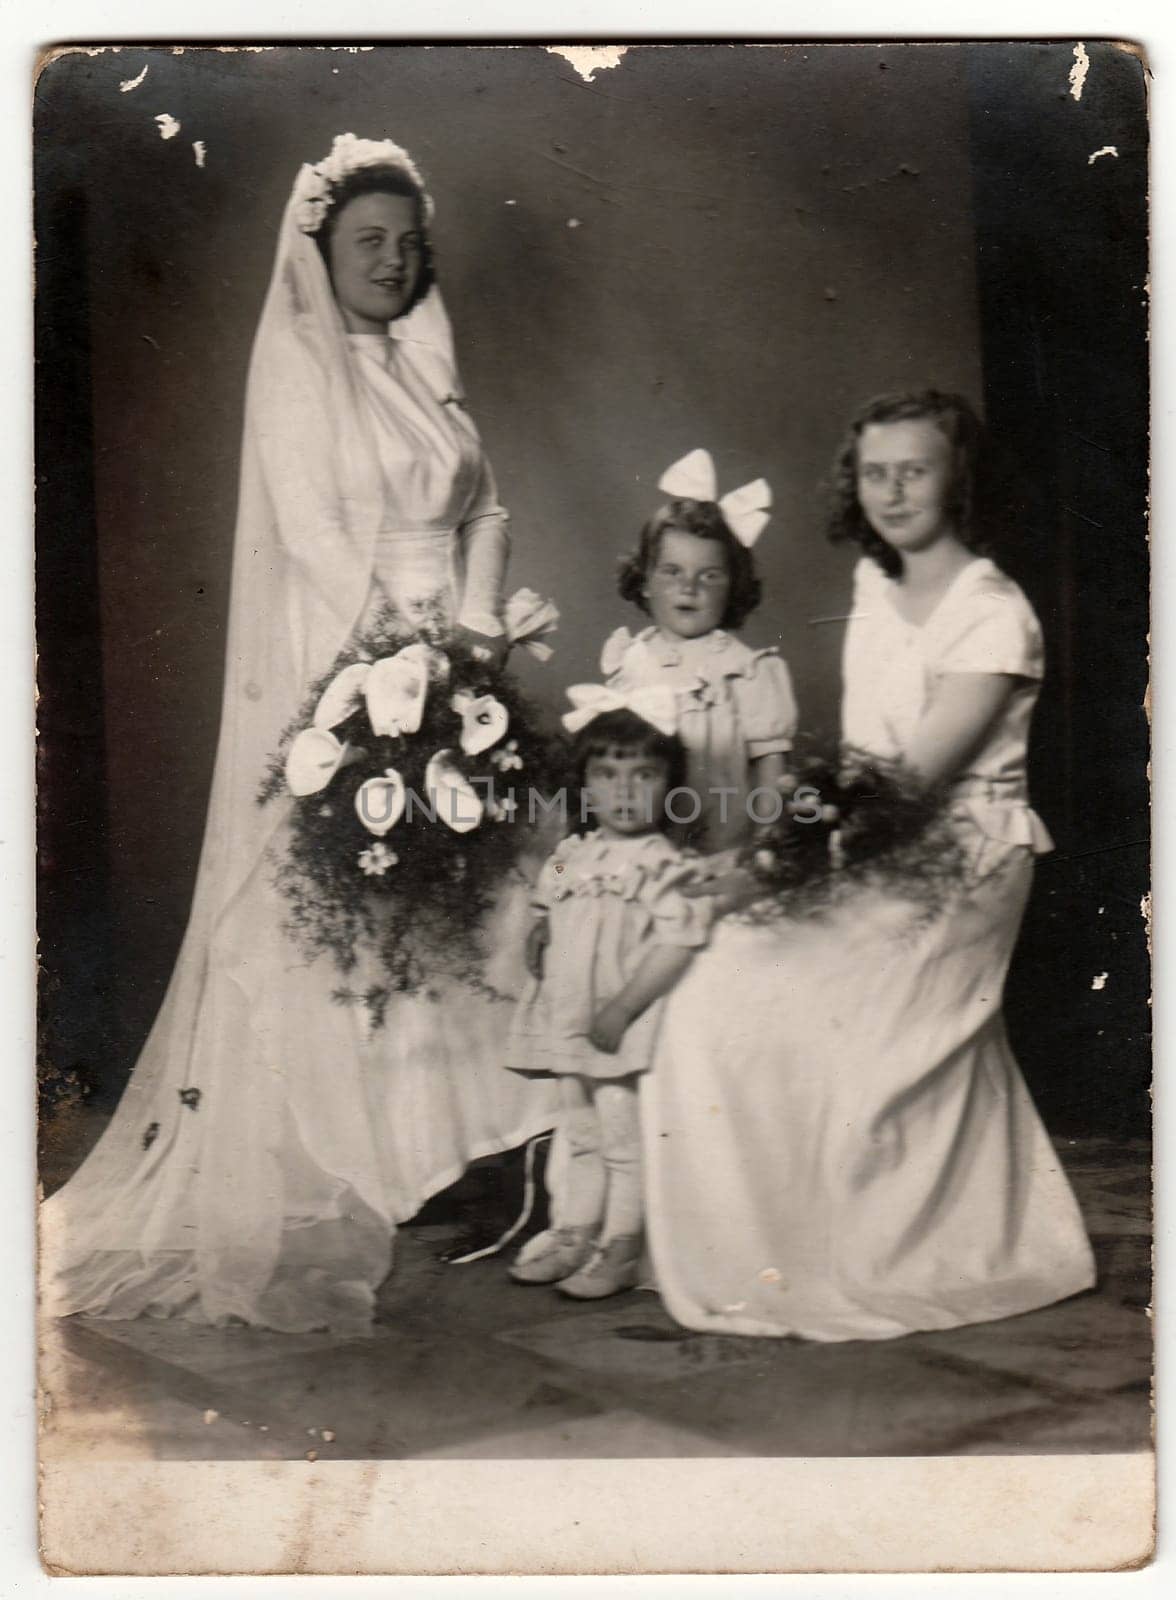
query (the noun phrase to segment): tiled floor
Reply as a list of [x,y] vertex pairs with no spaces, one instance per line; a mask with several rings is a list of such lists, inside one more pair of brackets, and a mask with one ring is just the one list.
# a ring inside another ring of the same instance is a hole
[[1094,1140],[1061,1145],[1100,1258],[1100,1287],[1063,1304],[1003,1322],[879,1343],[825,1345],[692,1334],[675,1326],[652,1293],[638,1291],[595,1306],[566,1302],[549,1290],[514,1287],[496,1259],[455,1267],[440,1260],[453,1226],[435,1223],[403,1229],[377,1333],[363,1341],[200,1328],[180,1323],[68,1323],[47,1363],[47,1452],[85,1447],[93,1457],[155,1456],[174,1459],[361,1458],[645,1457],[1131,1451],[1148,1447],[1150,1364],[1147,1150]]

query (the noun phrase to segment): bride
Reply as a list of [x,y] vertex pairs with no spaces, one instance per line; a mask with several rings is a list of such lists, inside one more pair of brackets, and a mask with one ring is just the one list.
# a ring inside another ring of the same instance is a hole
[[409,627],[440,602],[461,635],[497,661],[505,654],[501,591],[508,554],[507,519],[463,397],[428,242],[432,202],[410,157],[390,141],[361,141],[342,134],[324,161],[301,168],[281,224],[275,265],[253,352],[247,394],[221,733],[191,918],[164,1003],[108,1131],[82,1168],[42,1209],[52,1311],[118,1318],[177,1315],[218,1324],[234,1320],[286,1331],[368,1328],[376,1289],[390,1270],[395,1227],[478,1158],[514,1147],[553,1124],[549,1090],[501,1070],[507,1008],[456,987],[392,1000],[384,1030],[370,1037],[357,1011],[331,1001],[337,978],[326,961],[305,965],[283,929],[283,903],[272,881],[290,801],[260,808],[255,799],[268,755],[313,685],[364,619],[392,605]]

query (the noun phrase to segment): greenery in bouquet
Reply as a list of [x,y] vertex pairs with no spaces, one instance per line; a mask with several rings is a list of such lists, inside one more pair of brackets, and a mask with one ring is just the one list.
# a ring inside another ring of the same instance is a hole
[[949,818],[942,789],[927,789],[901,761],[883,759],[863,750],[843,748],[835,761],[817,756],[804,758],[783,785],[785,805],[780,819],[759,828],[742,861],[766,889],[759,913],[796,915],[817,910],[869,884],[912,902],[933,917],[966,879],[965,860]]
[[[289,907],[287,930],[310,959],[329,955],[344,978],[334,996],[340,1003],[363,1003],[378,1028],[393,994],[422,992],[449,978],[486,991],[484,922],[508,880],[520,877],[520,858],[536,849],[535,829],[567,766],[566,741],[527,698],[511,673],[462,640],[435,615],[410,633],[390,608],[348,646],[309,693],[303,709],[283,734],[257,798],[262,805],[289,797],[290,816],[275,851],[276,882]],[[555,608],[525,591],[511,599],[516,623],[507,636],[543,657],[550,653],[541,636],[554,628]]]

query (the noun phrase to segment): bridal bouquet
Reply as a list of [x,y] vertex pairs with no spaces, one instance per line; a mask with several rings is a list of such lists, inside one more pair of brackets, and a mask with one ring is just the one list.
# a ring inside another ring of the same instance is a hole
[[[435,618],[409,634],[390,609],[341,653],[330,673],[313,686],[305,706],[280,742],[258,797],[262,805],[286,795],[294,802],[276,854],[277,885],[289,904],[288,930],[310,958],[328,954],[348,980],[334,994],[340,1002],[363,1003],[378,1028],[392,994],[427,991],[430,982],[451,977],[485,989],[483,922],[531,841],[546,798],[558,788],[566,760],[564,738],[547,730],[510,673],[489,663]],[[558,613],[552,603],[522,590],[507,603],[507,639],[546,660]]]
[[837,761],[808,758],[782,785],[784,805],[780,818],[758,829],[756,838],[743,854],[743,863],[765,888],[764,911],[800,915],[867,884],[917,904],[933,916],[966,878],[965,861],[940,792],[919,784],[903,764],[850,748],[842,751]]

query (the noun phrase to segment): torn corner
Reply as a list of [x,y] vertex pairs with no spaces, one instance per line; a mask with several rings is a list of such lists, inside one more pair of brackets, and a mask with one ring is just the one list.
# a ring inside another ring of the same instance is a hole
[[567,61],[585,82],[590,82],[596,73],[618,67],[628,50],[629,46],[593,45],[578,46],[547,46],[547,52],[561,57]]

